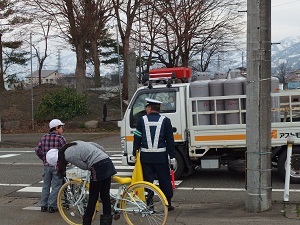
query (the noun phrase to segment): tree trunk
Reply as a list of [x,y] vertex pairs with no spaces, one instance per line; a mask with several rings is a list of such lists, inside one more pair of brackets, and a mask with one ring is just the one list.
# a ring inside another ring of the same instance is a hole
[[5,89],[4,80],[3,65],[2,50],[2,38],[1,40],[2,35],[0,32],[0,92],[7,90]]
[[91,41],[92,55],[94,63],[94,75],[95,87],[101,87],[100,70],[100,62],[97,49],[97,40],[93,40]]
[[189,65],[189,52],[186,52],[182,54],[182,66],[184,67],[188,67]]
[[81,43],[77,45],[76,50],[76,57],[77,59],[75,72],[76,86],[76,92],[79,94],[83,94],[86,89],[85,75],[86,71],[86,67],[84,53],[84,48],[83,43]]
[[124,63],[123,80],[122,79],[123,85],[122,92],[123,100],[128,100],[128,62],[129,44],[129,37],[125,36],[124,41],[123,39],[124,56],[123,54]]
[[39,85],[43,84],[42,83],[41,75],[42,69],[41,64],[39,64],[38,73]]

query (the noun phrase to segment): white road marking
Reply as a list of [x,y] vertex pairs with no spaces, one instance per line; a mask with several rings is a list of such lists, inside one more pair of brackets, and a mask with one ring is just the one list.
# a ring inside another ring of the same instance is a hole
[[[231,191],[235,192],[236,191],[247,191],[243,188],[202,188],[186,187],[178,187],[175,189],[185,191]],[[272,189],[273,192],[284,192],[284,189]],[[289,192],[293,192],[297,193],[300,192],[300,190],[296,189],[290,189]],[[175,182],[176,184],[176,181]]]
[[[272,189],[272,191],[277,192],[284,192],[284,189]],[[296,189],[290,189],[289,192],[300,192],[300,190]]]
[[[228,191],[232,192],[239,191],[246,191],[245,189],[241,188],[201,188],[183,187],[176,187],[176,190],[187,191]],[[19,192],[25,192],[36,193],[40,193],[42,189],[42,187],[26,187],[16,191]],[[284,189],[274,189],[271,191],[276,192],[284,192]],[[299,193],[300,191],[300,190],[294,189],[292,189],[288,191],[290,192]],[[117,194],[117,189],[111,189],[111,193]],[[183,181],[177,181],[175,182],[176,186],[181,185],[179,184]],[[24,184],[23,186],[25,186]]]
[[115,165],[115,168],[118,170],[124,169],[128,169],[133,170],[134,168],[134,166],[119,166]]
[[42,187],[35,187],[29,186],[31,187],[26,187],[19,190],[16,192],[24,192],[37,193],[41,193],[42,189]]
[[[175,186],[181,185],[180,184],[184,181],[181,180],[176,180],[175,182]],[[156,185],[159,185],[158,180],[154,180],[154,182],[152,182]]]
[[0,153],[6,153],[4,152],[15,153],[35,153],[35,151],[18,151],[20,150],[13,151],[15,150],[9,151],[5,151],[1,150]]
[[41,207],[28,206],[30,207],[26,207],[22,208],[25,210],[29,210],[40,211],[41,209]]
[[[134,166],[123,166],[121,160],[122,154],[113,154],[113,155],[109,157],[111,158],[114,164],[117,171],[117,175],[123,177],[131,177]],[[42,189],[42,187],[35,187],[28,185],[24,184],[21,189],[16,192],[21,193],[41,193]],[[84,173],[85,172],[80,169],[76,167],[71,169],[67,170],[67,175],[69,170],[70,175],[78,176],[81,175],[81,177]],[[39,211],[41,207],[37,206],[29,206],[22,209],[27,210],[34,210]],[[117,194],[118,190],[117,188],[113,188],[110,190],[112,194]],[[181,184],[182,180],[178,180],[174,182],[177,187]],[[158,184],[158,181],[154,181],[155,184]],[[112,185],[117,185],[113,181]],[[40,184],[43,183],[41,180]]]
[[0,158],[7,158],[17,156],[21,154],[6,154],[4,155],[0,155]]
[[22,187],[26,186],[25,187],[30,186],[30,184],[1,184],[0,182],[0,186],[11,186]]

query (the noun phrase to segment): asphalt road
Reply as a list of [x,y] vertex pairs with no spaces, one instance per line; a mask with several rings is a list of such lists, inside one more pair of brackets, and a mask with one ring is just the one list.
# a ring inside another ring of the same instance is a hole
[[[30,147],[17,148],[13,146],[0,148],[0,219],[0,224],[7,225],[36,225],[44,224],[54,225],[66,224],[58,213],[51,214],[47,213],[41,213],[39,210],[39,196],[40,196],[42,165],[40,161],[36,156],[34,152],[35,140],[30,140],[29,136],[33,139],[32,135],[14,135],[10,138],[2,136],[2,145],[13,139],[18,140],[22,138]],[[170,213],[170,225],[179,220],[178,217],[181,211],[184,207],[188,207],[188,212],[191,213],[191,208],[205,214],[201,217],[207,217],[207,221],[211,217],[217,218],[221,213],[220,209],[232,209],[231,214],[237,210],[241,213],[246,213],[241,209],[245,202],[245,176],[241,173],[234,173],[227,170],[227,168],[223,168],[219,170],[196,170],[193,175],[178,180],[173,200],[175,211]],[[123,167],[121,164],[121,154],[120,139],[118,134],[66,134],[67,141],[76,140],[83,140],[94,141],[104,146],[112,158],[119,174],[123,175],[127,175],[131,173],[133,167]],[[274,170],[272,176],[272,186],[273,190],[272,197],[273,202],[282,202],[284,183],[279,177],[278,172]],[[294,202],[300,202],[299,184],[292,184],[290,188],[290,199]],[[194,222],[197,215],[194,217],[189,214],[190,218],[186,218],[191,223],[177,223],[180,224],[202,224]],[[126,224],[121,216],[121,221],[115,221],[114,224]],[[99,224],[99,217],[97,222],[93,224]],[[219,224],[217,223],[204,223],[207,224]]]

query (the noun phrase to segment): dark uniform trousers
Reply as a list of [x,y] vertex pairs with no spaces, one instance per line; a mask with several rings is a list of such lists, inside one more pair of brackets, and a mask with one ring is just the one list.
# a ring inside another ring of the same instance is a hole
[[149,182],[152,183],[156,179],[156,175],[159,182],[159,184],[160,188],[165,195],[167,199],[171,199],[173,196],[173,192],[172,185],[170,179],[170,172],[169,165],[166,163],[142,163],[142,165],[144,180]]

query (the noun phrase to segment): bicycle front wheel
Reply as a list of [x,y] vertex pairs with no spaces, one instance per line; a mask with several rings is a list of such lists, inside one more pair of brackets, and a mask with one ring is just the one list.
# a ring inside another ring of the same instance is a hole
[[[82,217],[84,214],[86,210],[89,195],[88,194],[88,188],[86,187],[85,191],[87,191],[84,198],[79,201],[78,200],[81,195],[81,194],[84,189],[82,188],[83,184],[83,182],[77,181],[71,181],[73,180],[66,182],[60,189],[58,193],[57,200],[57,204],[59,212],[62,217],[68,224],[73,225],[81,225],[82,223]],[[97,205],[93,216],[93,221],[96,215],[97,211],[97,210]]]
[[148,182],[140,181],[142,182],[137,182],[127,187],[123,194],[121,202],[121,206],[124,217],[126,221],[129,225],[146,225],[148,224],[165,225],[167,220],[168,210],[166,204],[166,199],[164,195],[160,189],[156,186]]

